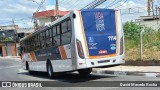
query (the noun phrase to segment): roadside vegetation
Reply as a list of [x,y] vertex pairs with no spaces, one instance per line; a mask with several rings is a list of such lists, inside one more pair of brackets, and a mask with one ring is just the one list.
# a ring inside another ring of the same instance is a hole
[[126,60],[140,60],[140,30],[141,32],[142,28],[144,28],[143,37],[143,60],[160,60],[160,30],[154,30],[150,28],[143,26],[131,21],[132,22],[126,22],[123,26],[125,37],[125,42],[126,56]]

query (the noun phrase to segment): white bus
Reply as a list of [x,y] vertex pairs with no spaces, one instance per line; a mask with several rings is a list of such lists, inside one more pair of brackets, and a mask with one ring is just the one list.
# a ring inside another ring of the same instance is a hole
[[24,65],[24,68],[30,72],[33,71],[42,71],[47,72],[50,78],[54,77],[55,73],[59,72],[78,71],[80,75],[87,75],[91,73],[92,69],[93,68],[100,67],[104,67],[120,65],[125,63],[124,37],[120,13],[118,10],[106,9],[85,9],[83,10],[71,11],[70,13],[60,18],[55,21],[48,27],[43,28],[25,37],[20,40],[21,52],[21,58]]

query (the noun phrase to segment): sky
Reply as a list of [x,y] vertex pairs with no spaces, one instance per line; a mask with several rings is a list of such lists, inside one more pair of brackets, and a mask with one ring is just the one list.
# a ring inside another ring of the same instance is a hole
[[[0,0],[0,8],[1,12],[0,17],[0,26],[9,25],[13,24],[13,20],[14,22],[14,23],[19,25],[22,29],[23,28],[33,27],[33,21],[32,16],[33,18],[33,13],[36,12],[38,7],[42,0]],[[128,21],[132,19],[138,18],[138,17],[143,15],[143,16],[147,14],[147,0],[107,0],[106,2],[98,6],[97,8],[101,8],[116,9],[120,9],[121,11],[122,17],[122,21],[124,22]],[[62,10],[78,10],[84,7],[93,1],[95,0],[58,0],[59,4],[59,9]],[[44,2],[42,5],[42,6],[39,11],[50,10],[55,8],[55,0],[44,0]],[[131,13],[133,14],[128,14],[129,10],[128,8],[135,8],[131,10]],[[155,0],[155,6],[160,4],[156,2],[156,1],[160,1],[160,0]],[[136,13],[138,12],[138,8],[136,7],[139,7],[139,11],[143,13]],[[134,14],[132,13],[137,12]]]

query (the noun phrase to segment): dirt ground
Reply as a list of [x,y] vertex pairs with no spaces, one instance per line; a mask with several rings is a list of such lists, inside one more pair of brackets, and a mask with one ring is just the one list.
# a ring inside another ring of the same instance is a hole
[[[157,47],[153,47],[149,49],[143,49],[143,50],[142,53],[143,51],[142,58],[144,60],[160,60],[160,49],[157,48]],[[126,50],[126,58],[127,62],[129,60],[140,60],[140,52],[139,48],[131,48],[133,49]]]

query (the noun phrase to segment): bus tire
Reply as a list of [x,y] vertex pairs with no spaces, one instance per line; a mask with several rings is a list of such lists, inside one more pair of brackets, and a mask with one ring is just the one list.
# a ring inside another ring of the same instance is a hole
[[48,62],[47,63],[47,71],[48,77],[52,79],[54,76],[52,65],[50,61]]
[[27,61],[26,64],[26,70],[29,70],[29,65]]
[[82,69],[78,70],[79,74],[82,76],[86,76],[90,75],[91,71],[92,73],[92,68],[88,68],[86,69]]
[[30,70],[28,62],[26,62],[26,70],[28,70],[28,72],[30,75],[35,74],[33,73],[35,72]]

